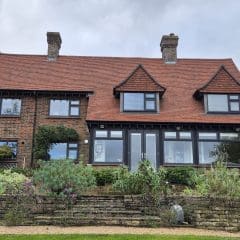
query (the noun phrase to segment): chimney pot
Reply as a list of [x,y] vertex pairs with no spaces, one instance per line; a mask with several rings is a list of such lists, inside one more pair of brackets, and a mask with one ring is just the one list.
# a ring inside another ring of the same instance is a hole
[[51,61],[55,61],[59,55],[59,51],[61,47],[61,43],[62,43],[61,37],[59,32],[47,32],[47,36],[48,50],[48,60]]
[[180,38],[173,33],[168,34],[170,35],[163,35],[162,39],[161,40],[160,44],[162,55],[162,57],[165,63],[176,63],[177,59],[177,51],[178,39]]

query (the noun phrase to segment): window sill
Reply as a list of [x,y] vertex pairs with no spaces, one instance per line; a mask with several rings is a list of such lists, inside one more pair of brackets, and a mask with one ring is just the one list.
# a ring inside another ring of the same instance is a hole
[[103,162],[99,163],[93,162],[94,163],[90,163],[90,165],[95,166],[118,166],[123,165],[123,162]]
[[50,119],[82,119],[82,117],[80,116],[75,116],[77,117],[73,116],[48,116],[45,118]]
[[19,118],[22,116],[18,115],[0,115],[0,118]]
[[121,114],[157,114],[155,115],[160,114],[160,112],[152,111],[122,111]]
[[231,116],[232,115],[240,115],[240,112],[206,112],[206,115],[222,115],[226,116],[227,115]]

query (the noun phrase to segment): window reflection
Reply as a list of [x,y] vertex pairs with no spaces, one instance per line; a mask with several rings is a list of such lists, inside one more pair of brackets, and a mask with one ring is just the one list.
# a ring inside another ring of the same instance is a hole
[[1,115],[20,115],[21,105],[21,100],[19,99],[2,99],[1,102]]

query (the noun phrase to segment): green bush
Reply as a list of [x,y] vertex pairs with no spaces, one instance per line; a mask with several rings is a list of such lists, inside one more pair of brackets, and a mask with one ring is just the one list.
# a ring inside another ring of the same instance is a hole
[[76,164],[70,160],[57,160],[55,161],[44,161],[40,162],[40,168],[36,169],[33,176],[33,180],[35,184],[39,187],[42,192],[52,195],[59,196],[75,195],[80,195],[89,189],[94,187],[96,183],[92,167],[88,166],[84,166],[82,163]]
[[114,190],[124,194],[144,194],[148,196],[152,196],[154,198],[161,195],[162,194],[166,194],[168,190],[168,186],[165,181],[166,173],[165,169],[161,168],[158,171],[154,169],[153,168],[148,160],[144,160],[146,161],[141,161],[136,172],[129,172],[127,168],[122,168],[118,170],[115,183],[113,184],[113,188]]
[[166,179],[169,183],[176,184],[180,184],[188,186],[194,186],[197,173],[197,171],[195,168],[188,166],[186,167],[175,167],[167,168],[166,173]]
[[34,170],[30,168],[23,168],[25,169],[18,167],[17,168],[13,168],[12,167],[11,172],[13,172],[25,175],[25,176],[30,178],[31,176],[32,178]]
[[194,189],[187,188],[184,192],[188,195],[207,196],[212,196],[235,197],[240,197],[240,181],[239,170],[237,169],[229,169],[225,166],[227,165],[221,161],[220,161],[215,164],[216,165],[209,170],[205,170],[205,172],[196,176],[196,185]]
[[103,168],[101,169],[94,169],[94,171],[93,172],[96,179],[96,182],[97,186],[104,186],[108,184],[113,184],[115,180],[116,176],[116,172],[119,170],[112,168]]
[[0,147],[0,160],[6,159],[8,158],[12,158],[12,150],[9,146],[5,145],[1,146]]
[[5,170],[1,173],[0,174],[0,194],[5,194],[11,192],[13,193],[18,191],[22,188],[23,184],[29,180],[25,175],[14,172],[13,172],[10,170]]

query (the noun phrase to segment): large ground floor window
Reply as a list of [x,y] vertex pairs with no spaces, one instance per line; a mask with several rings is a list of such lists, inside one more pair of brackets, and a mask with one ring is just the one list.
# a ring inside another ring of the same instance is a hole
[[202,164],[210,164],[216,161],[217,159],[222,158],[226,159],[229,165],[236,164],[240,164],[240,142],[239,133],[227,132],[199,132],[198,135],[198,141],[199,163]]
[[[149,160],[154,163],[154,167],[158,167],[160,165],[195,165],[203,166],[211,164],[220,159],[225,159],[229,165],[240,165],[240,133],[233,131],[207,131],[192,129],[194,130],[154,129],[137,129],[133,130],[131,128],[120,130],[104,129],[95,129],[92,133],[92,163],[103,163],[107,164],[116,163],[125,164],[132,168],[144,159],[152,158],[148,156],[155,156],[153,161]],[[148,137],[154,134],[154,141],[150,141]]]
[[93,134],[95,134],[94,138],[93,149],[94,154],[93,155],[93,162],[96,163],[122,163],[123,161],[123,131],[113,130],[98,130]]
[[166,163],[181,164],[192,164],[193,162],[193,148],[192,137],[192,133],[187,131],[185,132],[181,132],[167,131],[165,132],[164,133],[164,162]]

